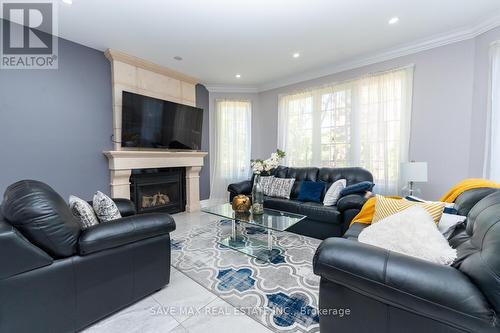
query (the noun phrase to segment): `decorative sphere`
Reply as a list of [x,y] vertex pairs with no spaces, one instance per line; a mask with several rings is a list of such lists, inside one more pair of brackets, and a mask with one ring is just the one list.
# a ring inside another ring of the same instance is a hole
[[238,195],[233,199],[232,203],[232,207],[235,212],[240,213],[248,213],[251,207],[251,201],[247,196],[243,195]]

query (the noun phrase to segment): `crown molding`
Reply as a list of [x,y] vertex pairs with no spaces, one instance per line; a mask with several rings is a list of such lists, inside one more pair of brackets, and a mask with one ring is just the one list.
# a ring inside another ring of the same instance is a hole
[[332,65],[290,76],[257,86],[258,92],[263,92],[314,79],[373,64],[424,51],[474,38],[490,30],[500,26],[500,13],[488,19],[482,21],[480,24],[452,31],[445,34],[436,35],[432,37],[412,43],[403,45],[386,51],[366,56],[343,62],[339,62]]
[[258,93],[259,91],[258,87],[248,86],[238,86],[220,85],[216,85],[204,84],[208,91],[212,93]]
[[137,67],[151,71],[157,73],[186,82],[193,84],[197,84],[199,80],[195,78],[190,76],[166,67],[157,64],[144,59],[139,58],[125,53],[120,51],[111,49],[107,49],[104,53],[106,57],[109,61],[119,61]]

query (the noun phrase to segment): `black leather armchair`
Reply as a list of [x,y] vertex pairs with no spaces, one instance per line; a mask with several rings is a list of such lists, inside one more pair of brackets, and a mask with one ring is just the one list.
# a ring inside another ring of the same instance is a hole
[[[301,202],[297,200],[300,191],[300,187],[303,181],[320,181],[325,183],[326,185],[321,197],[321,201],[329,187],[336,181],[340,179],[345,179],[348,186],[364,181],[373,181],[372,175],[369,171],[359,167],[341,168],[317,168],[313,167],[303,168],[295,168],[280,166],[273,171],[273,175],[278,178],[294,178],[295,182],[291,192],[290,199],[285,199],[269,197],[264,197],[264,207],[289,212],[307,216],[308,217],[287,230],[299,234],[320,239],[343,236],[354,216],[358,213],[366,200],[365,193],[353,194],[340,198],[336,206],[325,206],[321,203],[309,202]],[[252,179],[228,185],[230,202],[237,194],[251,195],[253,184],[253,176]]]
[[163,287],[169,282],[170,268],[170,240],[169,233],[175,229],[175,221],[167,214],[151,214],[135,215],[135,209],[129,200],[115,199],[123,218],[97,225],[82,231],[62,198],[47,185],[36,181],[21,181],[10,186],[5,192],[0,217],[0,332],[75,332]]
[[[458,250],[458,258],[452,266],[439,265],[369,245],[357,242],[357,236],[365,226],[354,224],[343,238],[332,238],[324,241],[317,250],[314,260],[314,272],[321,277],[320,296],[320,328],[322,332],[500,332],[500,260],[498,254],[500,250],[500,192],[493,189],[482,189],[465,192],[456,201],[459,212],[467,214],[467,226],[456,230],[449,243]],[[331,309],[349,309],[349,315],[342,317],[326,314]]]

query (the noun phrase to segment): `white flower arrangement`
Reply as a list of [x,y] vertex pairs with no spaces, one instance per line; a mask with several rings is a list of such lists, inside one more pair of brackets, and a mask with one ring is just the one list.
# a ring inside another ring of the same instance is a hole
[[271,157],[265,160],[258,159],[256,160],[252,160],[251,163],[252,170],[254,174],[259,174],[259,175],[263,173],[269,174],[271,171],[279,166],[281,161],[285,156],[285,152],[278,149],[276,152],[271,154]]

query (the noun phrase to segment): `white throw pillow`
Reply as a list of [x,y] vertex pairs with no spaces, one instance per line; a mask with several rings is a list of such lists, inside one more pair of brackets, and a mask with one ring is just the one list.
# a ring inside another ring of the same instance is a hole
[[261,176],[260,182],[263,192],[264,195],[269,196],[271,192],[272,185],[274,178],[274,176]]
[[361,242],[429,261],[440,264],[449,265],[453,263],[457,256],[456,250],[452,248],[444,237],[439,231],[431,215],[423,208],[419,206],[413,206],[409,208],[383,219],[377,223],[371,225],[363,230],[359,235],[358,240]]
[[93,209],[89,203],[82,199],[72,195],[70,195],[69,200],[69,206],[72,213],[74,217],[76,217],[80,225],[80,228],[83,230],[88,228],[99,223],[99,221],[95,214]]
[[290,195],[295,179],[293,178],[274,178],[272,182],[271,190],[269,196],[273,197],[280,198],[290,199]]
[[340,193],[342,189],[346,187],[346,179],[340,179],[333,183],[330,187],[326,193],[324,198],[323,203],[326,206],[334,206],[337,202],[340,196]]
[[466,216],[465,216],[450,214],[443,213],[441,218],[437,226],[442,235],[447,239],[449,239],[449,238],[459,224],[463,223],[466,220]]
[[106,222],[118,219],[122,217],[116,205],[113,200],[106,195],[99,191],[97,191],[93,198],[93,208],[100,222]]

